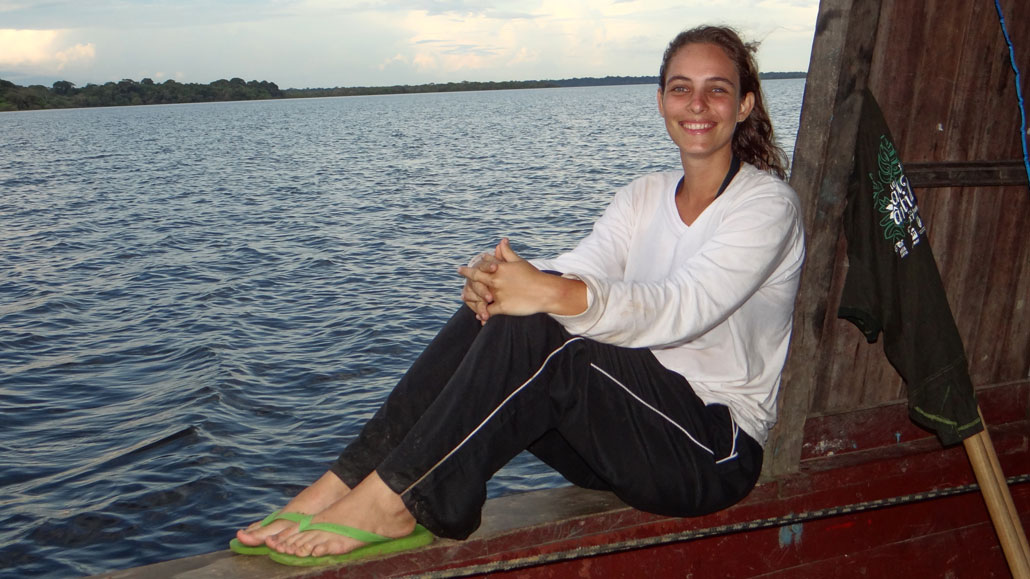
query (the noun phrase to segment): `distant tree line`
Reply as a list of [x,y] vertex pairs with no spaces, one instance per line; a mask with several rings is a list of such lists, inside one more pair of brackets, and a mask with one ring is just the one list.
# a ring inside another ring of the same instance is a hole
[[[607,76],[602,78],[594,77],[575,78],[549,81],[555,85],[561,87],[621,85],[652,84],[657,85],[658,81],[658,76]],[[806,72],[772,72],[770,73],[760,73],[760,79],[778,79],[807,78]]]
[[138,82],[129,78],[100,85],[88,84],[80,89],[68,81],[57,81],[50,88],[40,85],[22,87],[0,78],[0,111],[87,107],[118,106],[248,100],[283,98],[283,93],[275,83],[264,81],[245,81],[239,78],[217,80],[209,84],[182,83],[172,80],[156,83],[151,78],[145,78]]
[[[208,84],[182,83],[172,80],[156,83],[147,77],[139,81],[126,79],[101,85],[89,84],[80,88],[68,81],[56,81],[50,88],[40,85],[22,87],[0,78],[0,111],[87,107],[117,106],[318,97],[496,90],[643,84],[657,84],[657,76],[608,76],[539,81],[472,82],[433,83],[418,85],[399,85],[380,87],[348,87],[281,90],[275,83],[264,81],[246,81],[240,78],[222,79]],[[763,73],[762,79],[791,78],[806,78],[803,72]]]
[[555,81],[515,81],[493,82],[475,82],[464,81],[447,83],[433,83],[418,85],[399,85],[375,87],[346,87],[302,89],[287,89],[283,91],[285,98],[327,97],[338,96],[359,96],[393,94],[407,94],[445,92],[500,90],[544,88],[555,88],[559,86]]

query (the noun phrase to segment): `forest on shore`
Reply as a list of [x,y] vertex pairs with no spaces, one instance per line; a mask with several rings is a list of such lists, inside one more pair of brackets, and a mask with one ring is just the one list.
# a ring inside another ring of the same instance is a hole
[[[65,80],[54,82],[51,87],[40,85],[20,86],[0,78],[0,111],[142,105],[300,98],[495,90],[643,84],[657,84],[657,76],[608,76],[536,81],[468,82],[434,83],[415,85],[294,89],[280,89],[275,83],[266,81],[246,81],[240,78],[220,79],[208,84],[185,83],[169,80],[158,83],[149,78],[138,81],[126,79],[101,85],[91,84],[81,87]],[[763,73],[761,78],[806,78],[803,72]]]

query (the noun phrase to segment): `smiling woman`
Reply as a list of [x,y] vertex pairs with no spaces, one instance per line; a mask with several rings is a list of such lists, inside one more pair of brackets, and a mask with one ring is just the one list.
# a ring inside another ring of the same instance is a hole
[[[0,156],[0,271],[0,359],[0,414],[13,420],[0,429],[0,482],[6,492],[0,512],[0,566],[13,576],[82,576],[224,549],[229,528],[261,519],[319,475],[360,428],[460,302],[454,265],[487,242],[508,234],[519,254],[549,257],[575,247],[629,177],[679,168],[678,153],[657,116],[654,82],[642,85],[133,107],[86,108],[0,115],[0,140],[10,145]],[[564,485],[563,477],[527,454],[516,458],[487,483],[490,497]],[[779,133],[789,137],[797,126],[804,79],[763,81]],[[192,426],[191,434],[161,446],[153,443]],[[221,558],[242,567],[274,562]]]
[[[773,142],[771,131],[748,131],[760,141],[738,147],[739,128],[754,114],[768,122],[749,49],[730,28],[703,27],[682,33],[666,50],[658,103],[669,134],[679,150],[682,170],[646,175],[619,190],[591,233],[570,251],[551,259],[526,261],[505,240],[457,271],[467,279],[461,295],[466,306],[453,315],[397,384],[385,402],[323,476],[276,512],[240,531],[229,547],[243,555],[267,555],[277,562],[294,565],[326,564],[426,544],[434,535],[463,540],[479,527],[488,480],[505,464],[527,449],[575,485],[609,491],[639,510],[674,516],[698,516],[728,507],[749,494],[761,470],[764,441],[775,417],[777,391],[791,329],[793,304],[805,251],[797,196],[777,175],[783,153]],[[730,54],[745,54],[748,66],[739,66]]]
[[713,27],[700,27],[681,34],[671,43],[664,56],[659,78],[659,103],[661,108],[662,95],[673,81],[683,82],[683,76],[668,71],[675,61],[679,66],[686,66],[687,59],[682,57],[674,59],[682,48],[705,53],[702,60],[714,69],[706,73],[697,73],[711,78],[711,91],[732,91],[737,97],[739,106],[747,105],[747,114],[742,110],[738,111],[733,141],[733,152],[745,161],[772,172],[782,179],[786,178],[787,157],[779,147],[775,146],[772,123],[765,105],[765,98],[760,86],[760,77],[755,59],[758,47],[755,43],[745,44],[729,29]]
[[[719,45],[693,42],[680,48],[668,62],[662,77],[664,88],[658,91],[658,105],[670,137],[677,145],[685,172],[696,178],[684,179],[677,193],[677,205],[684,222],[689,226],[715,198],[714,192],[722,183],[718,170],[708,179],[698,179],[709,167],[728,168],[733,157],[732,141],[740,123],[746,120],[751,113],[755,102],[755,92],[742,92],[740,78],[734,64]],[[691,190],[691,184],[701,185]]]

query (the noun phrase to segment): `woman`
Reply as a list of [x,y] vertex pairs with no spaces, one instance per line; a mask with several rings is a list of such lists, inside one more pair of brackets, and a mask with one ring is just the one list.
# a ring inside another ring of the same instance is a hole
[[592,231],[574,250],[551,260],[525,261],[503,239],[493,252],[458,270],[467,279],[461,296],[465,304],[415,362],[380,409],[327,473],[276,513],[238,533],[232,548],[243,553],[270,552],[274,560],[290,564],[316,564],[423,544],[435,535],[463,539],[478,527],[488,478],[519,452],[528,449],[576,485],[609,490],[638,509],[673,516],[697,516],[729,506],[747,495],[760,474],[764,441],[775,418],[775,402],[788,345],[793,307],[804,252],[798,198],[785,183],[785,155],[774,143],[751,47],[727,28],[701,27],[681,33],[667,48],[660,71],[658,109],[681,156],[682,171],[643,176],[618,192]]

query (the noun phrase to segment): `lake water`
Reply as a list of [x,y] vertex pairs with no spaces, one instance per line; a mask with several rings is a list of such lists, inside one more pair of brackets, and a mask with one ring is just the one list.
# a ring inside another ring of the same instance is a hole
[[[550,255],[570,247],[587,232],[617,187],[646,172],[678,168],[678,156],[657,113],[653,86],[643,85],[0,113],[0,557],[0,576],[80,576],[224,549],[236,528],[259,519],[320,475],[359,428],[432,335],[460,304],[457,266],[506,235],[526,257]],[[789,154],[797,131],[804,80],[772,80],[764,84],[777,133]],[[564,484],[560,476],[523,454],[489,483],[491,496]]]

